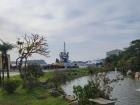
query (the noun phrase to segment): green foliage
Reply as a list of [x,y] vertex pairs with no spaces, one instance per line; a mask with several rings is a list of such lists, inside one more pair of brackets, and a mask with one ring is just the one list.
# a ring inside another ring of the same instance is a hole
[[0,51],[4,52],[8,52],[7,51],[12,49],[13,48],[15,47],[11,44],[7,42],[2,41],[2,44],[0,44]]
[[[0,105],[70,105],[61,97],[52,97],[49,95],[49,91],[46,89],[39,87],[41,88],[34,88],[33,90],[27,91],[25,91],[27,90],[20,87],[18,89],[17,87],[16,94],[3,94],[1,90],[0,93]],[[43,97],[44,97],[43,99],[39,99]]]
[[115,66],[113,67],[117,66],[117,62],[118,62],[121,56],[122,55],[112,55],[110,56],[105,59],[105,65],[108,66]]
[[67,69],[65,70],[65,74],[69,75],[67,76],[71,78],[68,79],[71,79],[82,76],[87,75],[88,75],[88,69],[86,68],[75,68],[71,69]]
[[[61,97],[52,97],[50,94],[50,92],[48,88],[40,87],[36,87],[30,90],[29,90],[26,88],[22,88],[22,86],[19,86],[16,90],[16,94],[2,94],[1,90],[0,93],[0,104],[5,105],[69,105],[68,102],[67,102]],[[86,75],[88,74],[88,70],[86,69],[82,69],[76,68],[78,69],[74,68],[76,69],[72,69],[61,71],[53,72],[45,72],[41,77],[40,76],[38,80],[41,81],[46,81],[47,79],[47,86],[51,81],[51,79],[55,78],[55,76],[60,74],[61,75],[60,73],[65,73],[66,77],[65,75],[67,81],[70,80],[71,80],[77,77]],[[14,76],[10,78],[10,79],[14,81],[14,80],[18,80],[19,81],[20,79],[20,82],[22,85],[21,81],[22,82],[24,81],[19,77],[21,76]],[[46,99],[39,99],[40,97],[43,98],[41,97],[46,97]],[[59,80],[54,81],[57,82],[59,82]],[[60,81],[63,82],[63,81],[64,80]],[[61,90],[60,88],[59,91]],[[56,72],[60,72],[58,73]],[[63,75],[65,74],[62,74]]]
[[[17,44],[17,48],[19,53],[19,57],[16,60],[16,66],[18,67],[20,74],[20,75],[24,82],[23,85],[27,83],[28,82],[30,83],[28,84],[35,82],[40,74],[39,72],[40,72],[38,68],[39,68],[38,66],[34,65],[28,65],[27,67],[27,62],[28,58],[32,56],[32,55],[36,53],[37,54],[44,55],[42,56],[48,57],[48,53],[49,55],[47,40],[45,39],[46,38],[37,34],[32,34],[30,35],[25,35],[22,40],[22,41],[19,39],[18,38]],[[25,61],[25,67],[23,68],[22,69],[24,62],[22,61]]]
[[61,71],[55,71],[54,73],[54,77],[49,79],[48,78],[48,82],[52,85],[54,86],[51,88],[58,87],[61,83],[65,83],[67,79],[67,73],[66,75],[64,71],[59,72]]
[[124,51],[119,55],[118,56],[114,55],[111,56],[106,58],[105,60],[105,64],[106,66],[117,67],[122,69],[126,71],[129,69],[130,69],[134,71],[140,70],[140,39],[132,41],[129,47],[124,49]]
[[89,81],[88,84],[83,87],[79,86],[73,87],[74,89],[74,94],[75,94],[77,99],[79,103],[79,105],[89,105],[90,101],[89,103],[88,99],[93,99],[100,96],[101,95],[101,91],[99,89],[99,84],[96,83],[92,81]]
[[25,71],[24,76],[24,80],[23,83],[24,81],[23,87],[25,87],[31,89],[35,87],[38,83],[38,81],[39,77],[43,75],[43,72],[41,66],[36,64],[30,64],[32,65],[27,65],[29,66],[23,68],[22,67],[23,71]]
[[111,86],[109,81],[111,80],[105,76],[107,75],[103,73],[101,73],[100,76],[94,75],[94,77],[92,81],[88,81],[88,84],[83,87],[81,86],[75,86],[73,87],[74,91],[74,93],[79,103],[79,105],[90,105],[91,103],[90,104],[89,99],[92,99],[100,97],[107,99],[109,99],[112,91],[113,89]]
[[112,70],[112,68],[106,67],[102,67],[98,68],[100,67],[95,67],[89,66],[87,71],[88,71],[89,74],[95,74],[101,72],[99,73],[104,72],[106,72]]
[[40,65],[36,64],[31,64],[24,68],[25,70],[26,68],[27,73],[26,71],[27,75],[27,79],[30,79],[28,80],[32,79],[36,79],[43,75],[42,67]]
[[[69,81],[75,78],[87,75],[88,73],[88,69],[81,69],[77,68],[79,69],[67,69],[63,71],[59,71],[59,69],[57,72],[57,70],[53,72],[49,72],[44,74],[44,76],[39,79],[41,80],[45,80],[45,79],[52,85],[53,83],[56,87],[57,86],[66,82],[67,81]],[[49,77],[51,78],[48,78]]]
[[10,94],[14,93],[17,88],[19,85],[19,81],[12,80],[8,80],[6,81],[5,82],[5,86],[4,84],[3,90],[7,92],[9,94]]

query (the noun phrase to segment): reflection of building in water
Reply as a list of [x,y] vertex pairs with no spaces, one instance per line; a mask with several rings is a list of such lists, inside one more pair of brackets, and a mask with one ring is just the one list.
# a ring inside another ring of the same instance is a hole
[[64,63],[68,63],[69,61],[69,52],[66,52],[66,46],[64,41],[64,51],[62,53],[61,51],[59,55],[60,57],[60,62]]

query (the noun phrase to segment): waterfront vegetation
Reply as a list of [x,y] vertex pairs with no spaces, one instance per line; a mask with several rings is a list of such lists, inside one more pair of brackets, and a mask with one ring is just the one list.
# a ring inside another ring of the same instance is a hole
[[[6,77],[8,78],[3,79],[3,84],[1,85],[0,92],[0,105],[48,105],[67,105],[67,102],[61,97],[60,97],[63,93],[62,89],[60,87],[61,84],[65,83],[65,82],[81,76],[87,75],[88,73],[87,69],[78,69],[72,70],[74,69],[69,69],[62,71],[57,71],[42,73],[42,68],[38,65],[33,65],[31,64],[27,65],[27,61],[29,57],[30,57],[35,53],[48,57],[49,52],[48,49],[48,45],[45,38],[42,36],[35,34],[31,34],[33,35],[26,35],[22,38],[22,42],[19,38],[16,46],[18,50],[19,56],[16,60],[16,64],[17,68],[19,71],[20,75],[9,78],[9,76]],[[8,64],[3,66],[7,68],[8,71]],[[3,49],[7,48],[7,46],[4,46]],[[4,58],[1,59],[4,60]]]
[[[14,92],[15,93],[8,93],[4,90],[1,87],[0,92],[0,105],[68,105],[68,102],[61,97],[60,96],[56,97],[52,96],[50,93],[51,87],[48,85],[52,83],[57,83],[58,87],[56,87],[60,89],[60,84],[63,84],[65,82],[81,76],[88,75],[88,73],[87,69],[69,69],[69,70],[49,72],[44,73],[41,77],[38,78],[38,81],[39,83],[44,82],[47,84],[46,87],[39,85],[31,89],[23,88],[22,85],[23,80],[21,79],[19,75],[11,77],[10,80],[13,81],[18,81],[18,86]],[[63,81],[62,78],[64,78],[64,73],[66,78]],[[53,81],[57,79],[59,79],[55,82]]]
[[125,48],[119,55],[112,55],[106,58],[105,61],[105,65],[106,67],[110,67],[114,68],[117,67],[119,71],[120,70],[122,72],[128,72],[126,71],[131,70],[135,72],[135,71],[139,71],[140,69],[140,39],[136,40],[135,40],[131,42],[129,47]]
[[[14,94],[7,94],[3,93],[3,92],[1,89],[0,96],[0,105],[68,105],[66,101],[60,97],[53,97],[50,95],[49,94],[48,90],[45,89],[40,87],[36,88],[35,88],[32,90],[27,90],[23,89],[20,87],[18,87],[18,88]],[[43,99],[40,98],[43,97]]]
[[[94,67],[90,66],[87,68],[79,69],[81,68],[71,68],[63,70],[58,70],[47,72],[42,72],[41,66],[37,65],[27,65],[27,60],[32,54],[37,53],[42,54],[40,55],[48,56],[48,46],[44,37],[40,37],[39,35],[26,36],[25,34],[24,41],[24,42],[19,41],[17,42],[19,53],[19,58],[17,58],[17,66],[19,70],[20,74],[20,75],[9,78],[9,76],[6,77],[5,80],[3,78],[3,84],[1,84],[0,93],[0,105],[68,105],[68,102],[61,96],[65,94],[64,93],[60,86],[68,81],[72,80],[76,78],[92,74],[96,74],[100,72],[107,72],[113,70],[116,66],[121,71],[126,71],[129,69],[136,71],[140,69],[140,40],[136,40],[131,42],[131,45],[127,48],[119,55],[113,55],[109,57],[106,58],[103,66],[101,67]],[[75,89],[75,93],[79,102],[83,102],[79,105],[84,105],[87,100],[87,98],[95,98],[98,96],[100,96],[100,92],[96,83],[92,82],[88,82],[90,83],[83,88],[79,86],[74,88]],[[93,92],[94,90],[94,94],[90,94],[92,90]],[[8,71],[8,66],[6,63],[6,67]],[[88,93],[86,94],[82,94],[83,92]],[[7,56],[6,52],[5,55]]]
[[89,99],[93,99],[97,97],[100,97],[101,91],[100,93],[99,87],[100,86],[92,81],[89,81],[88,84],[83,87],[81,86],[75,86],[73,87],[74,91],[75,96],[76,94],[76,98],[78,101],[79,105],[90,105],[91,103],[90,104]]
[[[15,83],[16,82],[18,84],[14,92],[7,93],[7,92],[5,89],[1,88],[0,91],[0,105],[68,105],[68,102],[60,96],[54,97],[56,96],[52,96],[50,92],[52,88],[56,88],[63,93],[63,92],[60,86],[66,82],[74,79],[80,77],[85,76],[90,74],[90,73],[92,69],[92,73],[97,73],[98,68],[85,68],[81,69],[79,68],[75,68],[73,69],[68,69],[60,71],[58,70],[47,72],[46,72],[41,76],[37,79],[37,86],[34,87],[30,89],[28,88],[23,88],[22,84],[23,80],[20,77],[20,75],[14,76],[10,78],[11,83]],[[44,86],[41,85],[42,83],[46,85]],[[105,69],[101,70],[104,71]]]
[[[105,60],[103,67],[97,68],[90,67],[88,68],[90,73],[90,74],[94,74],[98,72],[105,72],[110,71],[115,69],[113,68],[116,68],[121,71],[121,72],[127,74],[125,73],[129,70],[132,70],[132,72],[135,72],[140,70],[140,40],[135,40],[133,41],[132,41],[129,47],[124,49],[119,55],[114,55],[108,56]],[[104,96],[104,91],[102,91],[97,87],[99,86],[96,82],[90,81],[88,84],[83,87],[79,86],[74,87],[74,92],[78,101],[79,105],[88,105],[86,104],[90,105],[90,103],[88,99],[92,98],[93,99],[98,97],[102,97],[107,98],[105,97]],[[110,88],[109,90],[111,91],[112,89]],[[100,80],[99,78],[98,80]],[[110,86],[109,84],[108,86]],[[109,91],[108,93],[110,93]],[[101,92],[101,96],[100,94]]]
[[73,89],[75,91],[73,91],[79,104],[80,105],[93,105],[92,101],[91,103],[89,99],[93,99],[101,97],[101,98],[110,99],[111,93],[113,90],[113,89],[110,84],[111,84],[111,81],[108,77],[107,78],[105,73],[102,73],[99,75],[100,74],[94,75],[92,80],[91,80],[87,82],[89,83],[84,86],[83,87],[79,85],[78,86],[74,86]]
[[18,53],[19,57],[16,60],[16,64],[18,71],[19,69],[20,77],[22,78],[23,82],[23,87],[30,88],[32,88],[36,83],[36,79],[37,81],[38,76],[40,76],[41,68],[37,65],[29,65],[27,64],[27,60],[34,54],[38,54],[42,55],[46,57],[48,57],[49,52],[48,50],[48,46],[46,38],[43,36],[41,36],[37,34],[26,35],[26,33],[23,38],[20,41],[20,37],[17,42],[17,43],[16,47],[17,45]]

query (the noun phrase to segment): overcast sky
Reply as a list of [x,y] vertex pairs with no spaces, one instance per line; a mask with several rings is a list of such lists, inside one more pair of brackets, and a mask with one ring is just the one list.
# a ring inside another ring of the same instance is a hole
[[[49,62],[53,62],[59,57],[59,53],[63,48],[63,42],[66,41],[67,49],[70,53],[70,60],[91,60],[99,58],[104,58],[107,51],[109,51],[117,48],[120,49],[127,47],[132,40],[140,38],[140,0],[0,0],[0,38],[11,43],[15,43],[18,37],[25,35],[23,34],[28,34],[35,33],[43,35],[47,38],[49,46],[50,53],[50,57],[47,59],[39,55],[33,56],[33,59],[44,59]],[[17,57],[16,49],[10,52],[12,61]]]

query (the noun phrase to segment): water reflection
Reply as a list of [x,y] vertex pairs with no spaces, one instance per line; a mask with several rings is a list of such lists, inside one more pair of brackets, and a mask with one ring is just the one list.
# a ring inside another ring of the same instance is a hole
[[[113,87],[114,88],[112,93],[112,97],[117,99],[116,105],[140,105],[140,80],[134,80],[128,77],[125,77],[124,80],[123,80],[116,82],[115,82],[111,84]],[[73,86],[75,86],[79,85],[83,86],[88,83],[89,80],[93,79],[93,76],[84,76],[86,77],[82,77],[66,83],[66,84],[62,86],[62,87],[66,94],[70,95],[74,95],[73,92]],[[116,77],[121,74],[119,72],[115,73],[116,72],[111,72],[107,74],[108,77],[112,79],[116,78]]]

